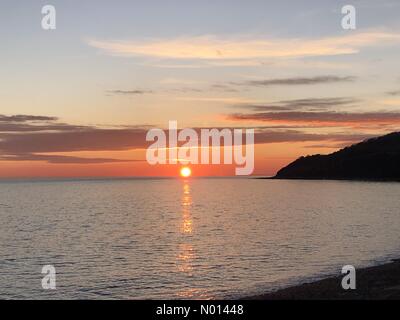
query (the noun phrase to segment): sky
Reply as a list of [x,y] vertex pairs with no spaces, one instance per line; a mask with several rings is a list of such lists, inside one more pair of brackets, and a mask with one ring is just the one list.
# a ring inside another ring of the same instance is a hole
[[[343,147],[369,138],[398,130],[400,119],[400,77],[398,57],[400,52],[400,2],[395,0],[377,1],[223,1],[168,1],[15,1],[3,0],[0,5],[0,62],[0,177],[176,176],[179,165],[149,165],[146,161],[146,132],[151,128],[167,128],[169,120],[177,120],[179,128],[255,128],[255,175],[270,175],[302,155],[331,153]],[[233,165],[193,165],[192,172],[198,176],[233,175]],[[56,10],[56,30],[44,30],[41,25],[43,5],[52,4]],[[356,10],[356,30],[342,29],[342,6],[352,4]]]

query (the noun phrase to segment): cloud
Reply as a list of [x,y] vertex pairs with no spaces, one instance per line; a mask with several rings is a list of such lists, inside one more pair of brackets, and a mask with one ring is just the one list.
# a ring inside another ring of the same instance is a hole
[[24,115],[11,115],[13,116],[0,115],[0,122],[19,122],[38,121],[54,121],[58,119],[55,117],[44,116]]
[[229,115],[227,119],[241,121],[245,120],[249,121],[275,122],[294,123],[314,123],[335,125],[339,126],[346,125],[354,126],[355,125],[360,125],[368,123],[381,124],[400,124],[400,112],[360,112],[356,113],[344,112],[330,112],[332,111],[320,112],[294,111],[292,112],[267,112],[251,113],[247,114],[243,113],[237,113]]
[[105,151],[137,149],[146,147],[146,143],[145,136],[149,127],[107,128],[103,128],[92,126],[81,126],[59,123],[57,117],[35,116],[27,116],[23,115],[11,116],[0,115],[0,160],[27,161],[25,160],[38,161],[46,161],[52,163],[91,163],[124,162],[130,160],[125,160],[106,158],[84,158],[59,155],[44,155],[40,153],[52,153],[82,151]]
[[[87,126],[83,126],[67,124],[58,122],[58,117],[43,116],[21,115],[11,115],[13,116],[0,115],[0,133],[13,132],[35,132],[44,131],[48,132],[61,131],[73,131],[87,129]],[[0,136],[0,142],[2,137],[4,136]]]
[[[192,86],[184,86],[173,88],[165,89],[161,89],[157,91],[161,92],[186,93],[197,93],[220,92],[225,92],[232,93],[240,91],[230,85],[226,84],[221,84],[215,83],[217,84],[212,84],[207,87],[199,87],[199,88]],[[137,95],[150,94],[155,92],[152,90],[140,90],[108,90],[107,93],[117,95]],[[164,83],[169,84],[169,82]],[[173,83],[172,80],[170,83]],[[185,81],[188,82],[190,81]]]
[[[8,116],[0,115],[0,125],[9,125],[8,129],[0,133],[0,161],[44,161],[54,164],[87,164],[142,161],[134,159],[130,160],[123,159],[91,157],[85,158],[58,153],[64,153],[84,151],[121,151],[147,148],[150,143],[146,141],[146,135],[150,126],[120,127],[107,128],[92,126],[78,126],[66,124],[59,124],[56,117],[16,116]],[[299,142],[326,142],[345,143],[356,142],[371,136],[369,135],[354,133],[339,133],[329,134],[309,133],[299,130],[302,127],[286,126],[262,126],[256,127],[252,126],[255,130],[255,143],[262,144],[266,143]],[[204,128],[198,127],[194,129],[198,132]],[[220,127],[219,130],[227,127]]]
[[[186,93],[204,93],[215,92],[236,93],[240,91],[236,87],[242,86],[241,91],[249,89],[245,87],[263,87],[277,85],[312,85],[343,82],[353,82],[357,77],[349,76],[345,76],[323,75],[325,76],[305,77],[298,77],[277,79],[252,80],[241,82],[215,83],[205,87],[184,86],[166,89],[157,90],[161,92]],[[155,92],[152,90],[108,90],[107,93],[118,95],[136,95],[149,94]],[[307,101],[298,100],[298,103],[306,103]],[[325,102],[321,100],[320,104]]]
[[212,35],[189,37],[190,36],[167,39],[133,40],[101,40],[93,39],[88,41],[88,45],[97,48],[110,55],[119,56],[147,57],[169,59],[190,59],[213,60],[240,60],[264,58],[279,58],[317,56],[326,56],[350,54],[358,53],[362,48],[382,44],[391,44],[400,41],[400,34],[382,31],[367,31],[355,33],[347,33],[343,35],[315,39],[289,38],[283,39],[243,36],[223,38]]
[[42,132],[10,133],[1,136],[0,145],[0,152],[7,154],[34,153],[59,152],[86,151],[125,150],[145,147],[145,137],[147,130],[139,128],[137,129],[105,129],[93,127],[88,127],[83,130],[52,132]]
[[396,90],[394,91],[390,91],[386,92],[387,95],[394,96],[400,95],[400,90]]
[[[357,142],[376,136],[372,134],[339,132],[337,133],[312,133],[294,129],[288,129],[288,127],[275,128],[262,126],[258,127],[250,127],[253,129],[255,134],[254,139],[255,144],[284,143],[324,142],[347,144]],[[219,127],[218,130],[226,129],[234,130],[234,127]],[[193,128],[200,136],[201,127]],[[239,127],[242,129],[246,129],[246,127]]]
[[[321,148],[338,149],[340,149],[349,146],[349,142],[347,141],[343,142],[328,144],[321,144],[307,145],[303,147],[305,148],[317,149]],[[361,141],[352,141],[355,143],[359,142]],[[366,138],[362,140],[369,139],[370,138]],[[371,136],[372,139],[375,136]]]
[[40,124],[20,123],[14,123],[0,122],[0,134],[6,132],[24,132],[47,131],[69,131],[82,129],[86,128],[83,126],[78,126],[59,123]]
[[255,86],[260,87],[282,85],[311,85],[332,83],[345,82],[353,82],[356,78],[352,76],[342,76],[344,77],[329,75],[323,75],[325,76],[305,77],[300,77],[286,78],[274,79],[256,80],[252,80],[241,82],[231,82],[232,85]]
[[214,91],[229,92],[238,92],[238,90],[229,85],[225,84],[214,84],[210,86],[210,91]]
[[150,90],[149,90],[108,90],[107,92],[112,94],[121,95],[136,95],[149,94],[154,92]]
[[9,161],[45,161],[49,163],[58,164],[94,164],[105,163],[126,162],[130,162],[143,161],[141,160],[127,160],[108,158],[86,158],[73,156],[53,155],[47,155],[27,153],[28,154],[20,154],[0,156],[0,160]]
[[349,133],[351,134],[343,133],[325,134],[311,133],[307,133],[302,131],[294,130],[284,130],[280,131],[268,130],[260,130],[256,131],[255,138],[255,143],[261,144],[262,143],[267,143],[308,142],[340,142],[346,144],[358,142],[376,136],[369,134]]
[[232,107],[237,108],[246,109],[259,112],[276,111],[289,111],[302,109],[311,110],[323,110],[328,108],[337,107],[349,107],[360,101],[353,98],[337,97],[334,98],[309,98],[305,99],[285,100],[280,101],[269,104],[257,105],[237,105]]
[[240,91],[230,85],[224,84],[211,84],[210,86],[202,88],[188,87],[184,87],[171,89],[167,90],[171,92],[186,93],[203,93],[216,92],[220,92],[235,93]]

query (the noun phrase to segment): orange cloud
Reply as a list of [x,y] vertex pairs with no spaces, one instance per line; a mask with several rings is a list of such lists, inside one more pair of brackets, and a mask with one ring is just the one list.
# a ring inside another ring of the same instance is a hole
[[388,124],[400,124],[400,112],[341,112],[325,111],[319,112],[297,111],[286,111],[284,112],[267,112],[245,113],[236,113],[228,116],[228,120],[245,121],[254,121],[273,124],[291,124],[304,125],[313,124],[335,126],[348,126],[352,127],[364,124],[377,124],[381,125]]
[[279,58],[317,56],[327,56],[359,53],[361,48],[381,44],[392,44],[400,41],[400,34],[381,31],[370,31],[368,32],[351,33],[341,36],[335,36],[316,39],[303,39],[299,38],[283,39],[269,39],[249,37],[225,38],[209,35],[194,37],[181,37],[173,39],[137,40],[132,41],[122,40],[99,40],[93,39],[88,41],[88,45],[103,50],[106,54],[121,56],[139,56],[172,59],[203,59],[216,60],[237,59],[239,64],[244,65],[242,59],[267,58]]

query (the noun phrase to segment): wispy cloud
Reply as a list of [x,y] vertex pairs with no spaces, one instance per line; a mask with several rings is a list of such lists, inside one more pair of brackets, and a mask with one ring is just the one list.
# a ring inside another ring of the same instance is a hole
[[390,91],[386,92],[387,95],[394,96],[400,95],[400,90],[393,90],[395,91]]
[[305,77],[279,78],[275,79],[251,80],[240,82],[231,82],[232,85],[255,86],[260,87],[282,85],[288,85],[292,86],[297,85],[311,85],[332,83],[345,82],[352,82],[357,78],[353,76],[345,76],[323,75],[325,76]]
[[45,161],[49,163],[56,164],[90,164],[111,163],[134,162],[139,162],[145,160],[128,160],[109,158],[88,158],[72,156],[56,155],[48,155],[28,153],[21,153],[23,154],[5,155],[1,155],[0,160],[7,161]]
[[346,107],[350,107],[359,102],[359,100],[354,98],[340,97],[335,97],[331,98],[311,98],[303,99],[285,100],[271,103],[267,104],[255,105],[236,105],[232,108],[237,108],[259,112],[280,111],[307,110],[309,111],[324,110],[328,108]]
[[125,150],[144,148],[146,144],[145,136],[149,127],[112,128],[104,128],[93,126],[78,126],[70,124],[59,123],[57,117],[35,116],[22,115],[12,116],[0,115],[0,160],[17,161],[46,161],[52,163],[96,163],[119,162],[134,161],[109,158],[86,158],[64,155],[60,155],[42,154],[45,153],[58,153],[82,151],[102,151]]
[[100,49],[107,54],[119,56],[135,56],[171,59],[234,60],[240,60],[266,58],[277,58],[338,55],[358,53],[362,48],[376,45],[389,44],[400,41],[400,34],[382,31],[368,31],[370,32],[349,33],[339,36],[334,36],[316,39],[288,38],[284,39],[253,37],[245,37],[241,36],[225,38],[209,35],[193,37],[182,37],[170,39],[130,40],[102,40],[94,39],[87,41],[90,46]]
[[269,112],[247,113],[236,113],[228,116],[228,120],[271,122],[271,123],[302,124],[326,124],[340,126],[356,126],[369,123],[374,124],[400,124],[400,112],[360,112],[356,113],[346,112],[334,112],[330,111],[322,112],[293,111],[291,112]]
[[[138,95],[151,94],[156,92],[161,93],[202,93],[217,92],[221,92],[234,93],[240,91],[229,84],[223,84],[215,83],[217,84],[212,84],[208,86],[198,87],[182,85],[183,86],[172,88],[160,88],[156,90],[145,90],[141,89],[129,90],[123,90],[119,89],[113,90],[108,90],[107,93],[109,94],[116,95],[131,96]],[[169,85],[169,83],[166,84]]]
[[88,127],[84,129],[52,132],[36,132],[32,133],[28,132],[24,133],[13,133],[3,134],[0,143],[0,149],[3,154],[8,154],[33,153],[38,152],[42,153],[51,152],[93,151],[116,150],[126,150],[138,148],[143,148],[145,145],[145,139],[146,129],[106,129],[94,127]]
[[136,95],[149,94],[154,92],[151,90],[140,90],[136,89],[134,90],[108,90],[107,92],[111,94],[120,95]]
[[[273,79],[250,80],[239,82],[217,83],[201,87],[187,86],[183,86],[172,88],[157,89],[156,92],[189,93],[207,93],[214,92],[235,93],[243,91],[247,91],[250,87],[283,86],[288,85],[292,86],[299,85],[313,85],[346,82],[352,82],[357,78],[353,76],[345,76],[323,75],[324,76],[304,77],[297,77]],[[152,90],[142,90],[137,89],[133,90],[123,90],[120,89],[116,90],[108,90],[107,93],[118,95],[139,95],[153,93],[156,91]],[[318,100],[314,99],[313,103],[318,104],[319,107],[323,104],[333,103],[340,104],[348,103],[348,101],[333,100],[329,101],[321,99]],[[292,102],[297,105],[311,103],[310,99],[299,100]],[[271,109],[280,110],[285,110],[279,107],[274,107]],[[289,104],[289,102],[282,102],[279,104]],[[197,101],[199,98],[195,98]]]
[[370,134],[350,133],[336,133],[330,134],[308,133],[302,131],[294,130],[283,130],[279,131],[275,130],[260,130],[256,132],[255,138],[255,142],[260,144],[263,143],[276,143],[299,142],[332,142],[346,144],[358,142],[374,136]]
[[209,86],[201,88],[199,86],[198,88],[194,87],[184,87],[167,89],[166,91],[170,92],[181,93],[202,93],[219,92],[223,92],[232,93],[239,92],[239,90],[229,85],[223,84],[213,84]]
[[[9,118],[9,125],[15,125],[22,121],[26,126],[20,132],[17,126],[13,130],[0,133],[0,161],[44,161],[54,164],[92,164],[137,161],[144,161],[135,159],[124,159],[89,157],[81,157],[67,153],[84,151],[88,152],[97,151],[120,151],[146,148],[149,144],[145,137],[149,126],[141,126],[125,128],[103,128],[92,126],[78,126],[65,124],[59,125],[55,117],[7,116],[0,115],[3,123]],[[255,127],[255,144],[293,142],[326,142],[347,143],[359,141],[370,136],[362,133],[336,133],[330,134],[308,133],[294,127],[284,126],[269,127],[265,126]],[[28,122],[42,118],[46,125],[31,124]],[[192,128],[199,133],[202,127]],[[27,130],[31,125],[32,131]],[[219,130],[227,127],[220,127]],[[53,126],[52,130],[47,130]]]
[[53,121],[58,119],[55,117],[44,116],[26,115],[11,115],[13,116],[0,115],[0,122],[20,122],[39,121]]

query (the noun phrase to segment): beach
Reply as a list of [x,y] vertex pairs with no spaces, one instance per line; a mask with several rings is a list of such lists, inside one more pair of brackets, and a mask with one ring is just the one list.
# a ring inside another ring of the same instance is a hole
[[309,283],[306,283],[272,292],[255,296],[246,297],[242,300],[381,300],[400,299],[400,259],[382,265],[361,269],[356,271],[356,282],[357,286],[355,290],[344,290],[341,286],[343,275],[332,277]]

